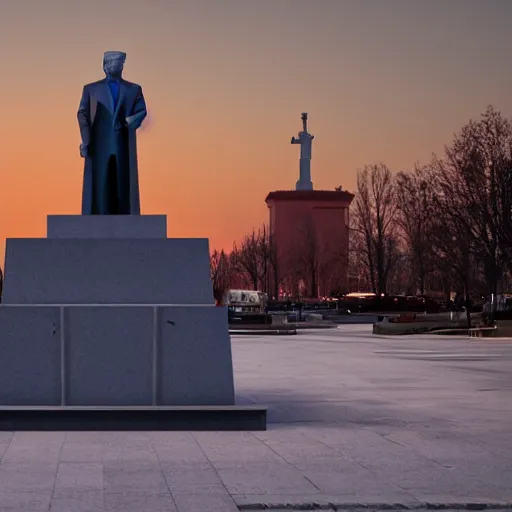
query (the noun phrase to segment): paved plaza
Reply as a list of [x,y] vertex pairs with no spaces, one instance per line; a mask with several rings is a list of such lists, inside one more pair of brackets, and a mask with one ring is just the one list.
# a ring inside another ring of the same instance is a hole
[[304,331],[295,336],[249,336],[232,338],[238,402],[265,404],[269,406],[268,431],[235,433],[227,432],[83,432],[0,432],[0,512],[89,512],[106,511],[133,512],[230,512],[274,506],[307,509],[305,505],[349,509],[355,504],[376,508],[392,505],[419,508],[432,504],[455,508],[468,504],[485,504],[504,508],[512,502],[512,340],[432,336],[398,337],[372,337],[371,326],[347,325],[332,330]]

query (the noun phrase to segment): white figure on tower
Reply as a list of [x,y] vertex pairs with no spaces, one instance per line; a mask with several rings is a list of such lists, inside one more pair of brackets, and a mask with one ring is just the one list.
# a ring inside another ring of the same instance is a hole
[[302,113],[301,117],[303,125],[303,130],[298,133],[298,138],[292,136],[291,144],[301,144],[299,179],[296,184],[296,190],[313,190],[313,184],[311,180],[311,167],[312,145],[313,136],[307,130],[307,123],[308,113]]

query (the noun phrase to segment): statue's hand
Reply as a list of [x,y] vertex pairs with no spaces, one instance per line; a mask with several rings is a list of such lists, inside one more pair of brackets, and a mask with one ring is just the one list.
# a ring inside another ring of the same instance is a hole
[[84,144],[80,144],[80,155],[83,159],[84,158],[88,156],[88,146]]
[[130,116],[126,117],[126,121],[128,128],[129,129],[136,130],[141,126],[142,122],[145,117],[145,112],[140,112],[140,113]]

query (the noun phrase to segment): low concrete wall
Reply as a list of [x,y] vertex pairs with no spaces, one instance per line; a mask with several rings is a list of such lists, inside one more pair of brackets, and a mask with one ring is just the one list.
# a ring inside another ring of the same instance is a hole
[[351,315],[343,315],[336,317],[331,318],[332,321],[338,324],[375,324],[378,320],[378,314],[353,314]]
[[512,337],[512,320],[497,320],[496,323],[497,328],[494,332],[494,336],[499,337]]
[[286,314],[287,313],[272,313],[271,315],[272,321],[271,325],[275,326],[276,325],[283,325],[288,323],[288,318]]
[[[403,335],[424,333],[454,329],[461,329],[463,330],[468,328],[466,314],[464,313],[448,313],[443,313],[428,315],[427,314],[417,315],[415,321],[394,322],[390,322],[386,319],[376,322],[373,326],[373,333],[384,335]],[[472,324],[477,325],[481,318],[480,313],[471,313]]]

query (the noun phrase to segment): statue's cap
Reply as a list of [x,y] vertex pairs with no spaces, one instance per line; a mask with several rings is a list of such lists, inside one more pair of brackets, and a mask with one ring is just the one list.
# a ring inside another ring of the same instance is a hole
[[118,51],[106,51],[104,54],[104,61],[112,60],[117,59],[121,59],[124,61],[126,58],[126,53]]

